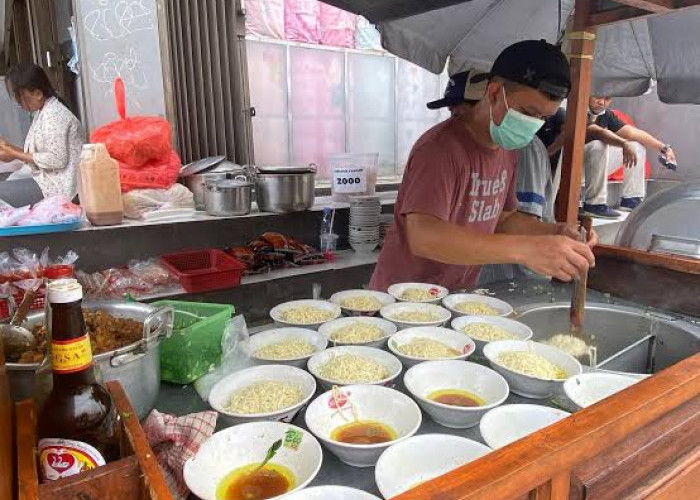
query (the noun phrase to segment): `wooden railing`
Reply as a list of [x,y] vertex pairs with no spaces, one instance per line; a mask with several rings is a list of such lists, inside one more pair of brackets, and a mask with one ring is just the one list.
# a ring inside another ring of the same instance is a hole
[[[700,472],[700,353],[689,358],[593,406],[583,410],[549,427],[399,496],[393,500],[509,500],[525,498],[540,500],[560,500],[575,498],[620,500],[630,498],[645,498],[682,500],[698,498],[695,489]],[[600,484],[610,484],[612,495],[600,490]],[[642,477],[637,477],[627,470],[643,471]],[[592,485],[599,486],[594,496]],[[647,449],[656,452],[647,456]]]

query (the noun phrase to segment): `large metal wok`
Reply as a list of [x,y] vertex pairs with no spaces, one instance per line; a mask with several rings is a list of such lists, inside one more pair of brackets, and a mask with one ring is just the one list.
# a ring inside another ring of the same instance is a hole
[[[588,304],[585,309],[584,332],[595,336],[597,349],[598,368],[608,370],[640,374],[652,374],[665,368],[700,351],[700,327],[687,321],[658,313],[636,308],[605,304]],[[550,304],[538,304],[519,308],[516,319],[530,326],[534,333],[533,340],[540,341],[545,340],[555,334],[568,332],[570,303],[552,303]]]
[[[143,323],[143,336],[141,340],[121,348],[96,355],[94,359],[104,381],[119,380],[140,418],[145,417],[155,404],[160,384],[160,341],[172,333],[173,321],[173,310],[169,307],[156,308],[146,304],[117,301],[84,301],[83,309],[91,311],[102,310],[116,317],[132,319]],[[39,384],[43,385],[41,393],[48,392],[45,384],[50,384],[52,377],[34,377],[41,363],[7,363],[11,396],[15,401],[33,397]],[[25,324],[29,330],[45,322],[45,312],[39,311],[29,315]]]

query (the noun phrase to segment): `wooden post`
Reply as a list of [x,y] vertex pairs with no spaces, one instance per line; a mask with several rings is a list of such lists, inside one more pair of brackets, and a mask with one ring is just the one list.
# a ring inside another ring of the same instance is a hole
[[594,29],[587,29],[587,21],[590,10],[590,0],[576,0],[574,14],[573,31],[569,33],[570,41],[570,57],[572,88],[568,98],[563,153],[561,184],[556,209],[556,217],[558,221],[565,221],[572,222],[577,221],[583,165],[583,150],[585,142],[587,119],[588,101],[590,93],[591,77],[594,49]]

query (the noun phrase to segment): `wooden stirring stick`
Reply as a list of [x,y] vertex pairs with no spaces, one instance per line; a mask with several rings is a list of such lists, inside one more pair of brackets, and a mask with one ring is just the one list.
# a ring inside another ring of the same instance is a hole
[[[572,297],[570,312],[570,320],[571,332],[580,336],[583,329],[585,311],[586,293],[588,272],[586,272],[574,280],[574,287]],[[582,242],[586,242],[592,228],[592,219],[589,217],[583,217],[581,222],[580,235]]]

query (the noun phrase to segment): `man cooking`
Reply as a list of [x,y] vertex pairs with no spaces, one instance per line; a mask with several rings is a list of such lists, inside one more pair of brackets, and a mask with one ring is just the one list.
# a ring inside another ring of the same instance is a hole
[[524,265],[538,273],[569,281],[595,264],[591,248],[597,240],[593,233],[588,244],[577,242],[578,231],[575,225],[545,223],[518,212],[515,191],[516,150],[528,145],[547,117],[553,114],[570,89],[569,66],[564,55],[556,47],[543,41],[523,41],[506,48],[493,63],[484,95],[467,113],[449,119],[428,130],[414,146],[408,161],[395,208],[395,223],[388,233],[370,284],[373,289],[386,290],[391,284],[403,282],[423,282],[439,284],[453,290],[473,287],[477,281],[481,265],[510,263]]

